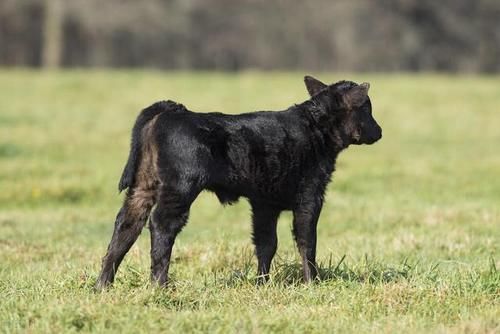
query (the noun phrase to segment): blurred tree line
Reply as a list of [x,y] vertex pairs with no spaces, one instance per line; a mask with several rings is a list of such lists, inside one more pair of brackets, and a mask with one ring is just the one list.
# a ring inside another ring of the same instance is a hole
[[431,71],[500,72],[500,0],[309,0],[147,0],[0,0],[0,65],[7,66],[62,67],[150,67],[170,69],[207,69],[236,70],[249,68],[270,69],[296,69],[347,71]]

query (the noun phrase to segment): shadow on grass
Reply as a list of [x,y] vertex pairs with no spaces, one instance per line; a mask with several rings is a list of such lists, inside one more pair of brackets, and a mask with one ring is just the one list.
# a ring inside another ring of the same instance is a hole
[[[315,283],[327,283],[333,281],[338,281],[360,283],[380,284],[410,279],[412,275],[416,274],[416,270],[418,263],[411,264],[406,260],[396,266],[391,266],[366,257],[362,263],[357,263],[353,265],[349,265],[346,260],[346,254],[339,261],[335,262],[331,260],[327,263],[318,263],[318,276]],[[299,262],[277,261],[273,267],[269,284],[279,286],[295,286],[303,284],[302,266]],[[254,275],[255,267],[250,265],[241,270],[231,272],[229,276],[221,277],[218,283],[230,287],[246,284],[258,284],[258,277]],[[437,275],[437,264],[425,273],[428,278]]]

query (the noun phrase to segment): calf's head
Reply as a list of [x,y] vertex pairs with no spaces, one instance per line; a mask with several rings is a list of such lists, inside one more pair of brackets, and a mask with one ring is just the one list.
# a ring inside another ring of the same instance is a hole
[[330,115],[337,120],[338,128],[344,136],[348,138],[350,144],[372,144],[382,138],[382,129],[373,117],[371,102],[368,93],[370,86],[368,83],[357,84],[350,81],[341,81],[331,85],[327,85],[316,79],[307,75],[304,79],[307,89],[312,99],[317,101],[322,104]]

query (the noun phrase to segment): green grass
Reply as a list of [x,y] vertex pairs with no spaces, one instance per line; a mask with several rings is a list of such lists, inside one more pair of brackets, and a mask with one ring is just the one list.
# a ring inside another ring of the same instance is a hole
[[291,216],[287,213],[280,218],[278,251],[269,285],[255,286],[255,265],[250,237],[249,205],[244,201],[223,209],[212,194],[203,193],[192,207],[190,222],[176,242],[170,287],[160,290],[149,285],[149,236],[147,229],[125,259],[113,288],[99,295],[92,291],[122,197],[117,192],[117,183],[128,153],[130,129],[139,110],[159,99],[174,99],[194,110],[234,113],[263,109],[281,109],[307,98],[301,73],[249,73],[244,74],[80,71],[49,73],[2,69],[0,73],[0,329],[5,332],[184,332],[367,332],[442,332],[491,333],[500,331],[500,89],[500,77],[420,75],[370,75],[324,74],[318,76],[326,81],[348,78],[370,82],[374,113],[384,131],[384,138],[374,146],[351,147],[340,156],[319,224],[318,254],[322,280],[312,285],[302,285],[298,257],[291,238]]

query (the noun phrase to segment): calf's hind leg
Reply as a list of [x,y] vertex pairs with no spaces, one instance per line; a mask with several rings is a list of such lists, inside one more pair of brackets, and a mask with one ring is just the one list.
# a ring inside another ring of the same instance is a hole
[[168,278],[168,271],[173,247],[176,237],[186,224],[188,219],[190,206],[200,192],[190,185],[184,184],[173,186],[163,186],[160,192],[157,206],[152,215],[150,224],[151,244],[151,280],[161,286],[166,285]]
[[117,270],[121,262],[126,254],[137,239],[143,228],[149,216],[151,209],[154,204],[154,190],[142,190],[136,188],[129,191],[122,207],[117,215],[113,235],[108,247],[107,252],[102,261],[102,269],[96,285],[96,290],[101,290],[113,282]]

